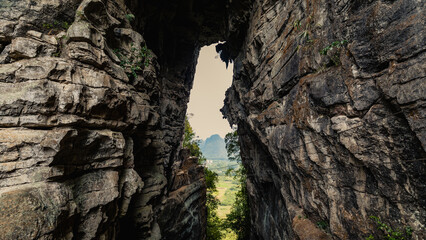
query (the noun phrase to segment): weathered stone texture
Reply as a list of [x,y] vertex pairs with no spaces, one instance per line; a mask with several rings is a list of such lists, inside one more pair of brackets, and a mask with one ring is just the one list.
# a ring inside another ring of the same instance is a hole
[[[310,230],[302,231],[301,227],[308,229],[320,221],[326,223],[328,237],[335,239],[363,239],[371,233],[379,233],[369,216],[378,216],[394,227],[411,226],[414,230],[414,239],[425,239],[426,195],[425,152],[426,148],[425,107],[426,88],[425,73],[425,3],[421,1],[283,1],[265,0],[254,3],[244,45],[235,61],[233,86],[228,90],[223,111],[231,124],[238,124],[242,144],[243,162],[249,173],[248,185],[253,225],[252,239],[322,239],[318,234],[316,238],[309,237]],[[324,55],[320,54],[321,50],[334,42],[344,40],[348,43],[339,48],[335,47]]]
[[[180,155],[181,160],[174,163],[172,176],[174,176],[171,185],[169,197],[165,201],[163,210],[159,216],[160,224],[164,228],[163,233],[163,238],[168,239],[179,239],[183,240],[188,239],[205,239],[206,223],[206,192],[204,174],[204,167],[198,164],[198,158],[192,157],[189,156],[189,151],[183,150]],[[200,208],[199,206],[200,202],[204,207]],[[194,231],[194,229],[198,229],[198,231]]]
[[[118,48],[124,56],[138,53],[147,44],[141,34],[133,29],[126,14],[131,13],[123,1],[96,0],[72,1],[16,1],[0,0],[0,216],[0,239],[159,239],[172,236],[182,239],[203,239],[205,232],[205,186],[202,167],[192,160],[184,160],[179,155],[185,112],[196,61],[195,56],[175,71],[161,71],[155,54],[152,50],[144,64],[135,70],[136,76],[127,68],[122,68],[122,61],[115,52]],[[198,48],[192,48],[190,56],[198,55]]]
[[[425,2],[413,0],[335,1],[264,0],[202,1],[70,0],[32,1],[0,0],[0,239],[203,239],[205,230],[205,185],[202,179],[202,169],[193,158],[188,158],[181,149],[184,119],[200,47],[223,39],[227,42],[216,46],[225,62],[234,61],[234,81],[227,93],[224,112],[231,123],[238,124],[242,147],[243,161],[249,172],[248,183],[252,220],[252,239],[361,239],[377,231],[368,216],[379,216],[393,226],[408,225],[414,229],[414,239],[425,239],[426,200],[425,153],[426,146],[425,95]],[[117,53],[118,48],[125,57],[140,52],[145,45],[150,51],[147,62],[132,70]],[[336,41],[345,43],[326,52],[319,51]],[[315,227],[317,222],[326,223],[325,234]]]

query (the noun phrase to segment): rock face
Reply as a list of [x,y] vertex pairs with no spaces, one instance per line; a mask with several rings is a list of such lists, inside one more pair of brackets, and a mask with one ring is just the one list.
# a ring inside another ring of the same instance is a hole
[[[368,216],[379,216],[394,227],[408,225],[412,227],[416,239],[425,239],[426,200],[425,153],[426,144],[425,97],[425,3],[416,0],[376,1],[348,1],[206,0],[202,1],[90,0],[68,0],[32,1],[0,0],[0,239],[205,239],[205,186],[202,167],[181,148],[185,113],[200,47],[223,39],[227,42],[216,46],[225,62],[234,61],[234,82],[227,94],[224,112],[231,123],[239,124],[243,161],[249,172],[248,183],[252,220],[252,239],[361,239],[377,231]],[[327,233],[317,228],[319,222]]]
[[[413,239],[425,239],[426,209],[426,191],[425,156],[426,142],[425,19],[425,3],[421,1],[271,1],[265,0],[254,3],[249,22],[249,26],[244,45],[235,57],[234,79],[232,87],[228,91],[223,112],[231,123],[238,124],[244,163],[249,173],[248,183],[252,218],[252,239],[364,239],[374,233],[380,233],[368,216],[377,216],[395,228],[409,225],[414,230]],[[328,235],[311,234],[317,223],[323,226]]]
[[190,151],[181,151],[181,161],[175,161],[173,168],[171,185],[169,196],[164,204],[164,208],[158,218],[163,229],[163,239],[205,239],[206,229],[206,189],[204,175],[204,167],[198,164],[198,158],[188,156]]
[[205,235],[205,183],[203,179],[203,169],[196,161],[180,153],[184,118],[198,52],[199,38],[192,39],[192,51],[184,50],[189,58],[168,59],[165,55],[160,60],[150,46],[159,51],[163,45],[154,41],[147,43],[142,35],[135,30],[144,27],[128,8],[134,3],[121,1],[80,0],[66,1],[18,1],[0,0],[0,219],[0,239],[203,239]]

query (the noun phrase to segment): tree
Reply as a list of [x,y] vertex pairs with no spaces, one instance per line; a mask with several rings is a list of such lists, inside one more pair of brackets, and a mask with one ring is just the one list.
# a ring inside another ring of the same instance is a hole
[[220,219],[217,215],[217,209],[219,204],[219,200],[213,195],[217,191],[216,186],[218,179],[218,174],[212,171],[205,167],[205,176],[207,188],[207,199],[206,203],[207,211],[207,240],[218,240],[222,238],[223,234],[221,231],[222,229],[222,223]]
[[239,189],[236,194],[236,198],[234,203],[231,208],[231,212],[228,214],[224,223],[224,227],[232,229],[237,235],[237,240],[242,240],[249,239],[250,227],[251,227],[250,218],[250,210],[248,202],[248,196],[246,182],[247,176],[247,172],[242,164],[241,159],[239,142],[239,138],[236,129],[232,132],[227,134],[225,138],[226,147],[228,155],[228,159],[239,162],[239,168],[236,170],[228,169],[227,174],[233,173],[235,178],[239,183]]
[[[222,223],[218,216],[216,211],[218,207],[219,201],[213,194],[217,192],[216,185],[218,179],[218,175],[214,172],[205,167],[205,175],[204,175],[206,182],[207,194],[206,198],[207,218],[207,226],[206,230],[207,240],[218,240],[222,238],[223,234],[221,231],[222,229]],[[189,121],[187,116],[185,119],[185,127],[184,132],[183,147],[189,149],[191,155],[199,158],[199,164],[206,160],[201,151],[199,145],[199,141],[194,139],[195,137],[195,133],[192,128]]]
[[199,157],[198,158],[200,163],[206,160],[202,153],[199,144],[199,140],[195,140],[195,133],[192,128],[189,122],[188,117],[186,117],[185,120],[184,136],[183,143],[183,147],[189,149],[190,151],[191,156]]
[[236,130],[232,131],[234,132],[227,133],[224,140],[225,140],[227,154],[230,161],[235,161],[239,163],[241,163],[240,149],[238,135]]

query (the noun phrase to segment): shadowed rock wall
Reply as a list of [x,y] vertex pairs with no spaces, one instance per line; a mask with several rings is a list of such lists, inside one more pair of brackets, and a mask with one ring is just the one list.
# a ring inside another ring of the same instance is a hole
[[[426,93],[425,68],[425,3],[421,1],[402,0],[398,1],[282,1],[266,0],[256,2],[251,12],[250,23],[243,47],[235,59],[233,86],[228,90],[223,111],[231,124],[238,124],[244,164],[249,171],[248,186],[250,197],[252,232],[252,239],[364,239],[370,234],[378,231],[369,216],[378,216],[394,227],[411,226],[414,230],[414,239],[425,239],[426,199],[425,151],[426,147],[425,102]],[[315,233],[318,221],[327,233]]]
[[[228,91],[224,112],[230,122],[239,126],[242,148],[243,161],[249,172],[248,183],[252,220],[252,239],[361,239],[376,231],[368,216],[380,216],[394,226],[409,225],[414,229],[416,240],[425,238],[425,107],[425,7],[422,1],[407,0],[391,1],[289,1],[266,0],[254,1],[173,0],[151,1],[73,0],[29,1],[0,0],[0,239],[203,239],[205,235],[205,187],[200,166],[181,149],[185,113],[200,47],[221,40],[228,41],[217,47],[224,61],[235,61],[233,86]],[[315,227],[321,221],[327,233]],[[131,59],[142,55],[137,64]],[[144,46],[151,50],[148,56]]]
[[[141,16],[137,5],[145,2],[87,0],[81,1],[18,1],[0,0],[0,224],[0,239],[205,239],[205,185],[202,166],[181,152],[184,118],[199,48],[221,34],[210,34],[203,40],[199,28],[208,31],[210,25],[198,20],[189,25],[181,16],[190,16],[192,9],[180,13],[179,4],[167,9],[167,22],[157,22],[158,15]],[[199,27],[177,35],[166,35],[171,24]],[[142,20],[164,32],[166,38],[158,39]],[[149,43],[141,35],[144,31],[149,38]],[[177,45],[182,40],[189,46]],[[203,11],[201,6],[193,11]],[[151,3],[153,9],[159,7]],[[145,46],[150,50],[148,56]]]

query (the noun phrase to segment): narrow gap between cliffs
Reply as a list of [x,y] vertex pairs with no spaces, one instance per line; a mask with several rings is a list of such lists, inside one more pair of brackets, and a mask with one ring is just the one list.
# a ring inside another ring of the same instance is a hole
[[219,111],[223,107],[225,96],[225,91],[231,86],[233,65],[222,63],[214,44],[202,48],[199,55],[196,71],[185,123],[185,133],[183,146],[190,149],[192,155],[199,157],[199,163],[205,165],[205,176],[207,188],[207,199],[206,203],[207,215],[207,240],[224,239],[230,240],[239,239],[239,235],[247,233],[235,227],[241,225],[238,221],[244,218],[238,208],[245,198],[241,198],[242,192],[245,193],[245,178],[242,174],[241,160],[239,156],[238,137],[236,133],[236,129],[232,129]]

